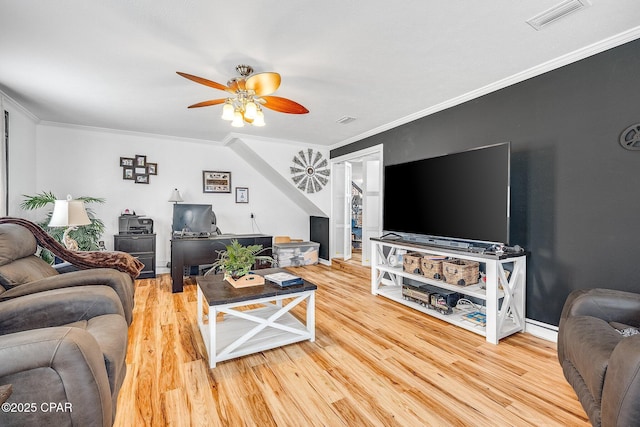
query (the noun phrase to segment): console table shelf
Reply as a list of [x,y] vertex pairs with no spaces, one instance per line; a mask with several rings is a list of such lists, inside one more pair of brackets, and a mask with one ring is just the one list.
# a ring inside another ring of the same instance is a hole
[[[524,331],[525,319],[526,268],[526,258],[525,254],[507,255],[492,255],[467,252],[455,249],[444,249],[400,241],[387,241],[380,239],[372,239],[372,273],[371,278],[372,294],[382,296],[475,333],[485,336],[487,341],[496,344],[501,339],[514,333]],[[486,284],[477,284],[466,286],[458,286],[404,271],[402,266],[391,265],[389,259],[399,253],[417,252],[422,255],[444,256],[479,262],[486,275]],[[464,314],[479,310],[472,307],[455,308],[451,314],[443,314],[413,301],[404,299],[402,292],[402,285],[405,278],[459,293],[463,296],[480,302],[483,307],[481,311],[486,315],[486,327],[462,318]]]

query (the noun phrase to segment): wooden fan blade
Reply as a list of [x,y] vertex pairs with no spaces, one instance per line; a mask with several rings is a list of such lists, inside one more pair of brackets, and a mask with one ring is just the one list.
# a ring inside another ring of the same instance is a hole
[[247,90],[252,90],[259,96],[264,95],[268,95],[275,92],[279,87],[281,82],[281,78],[280,74],[273,72],[265,72],[261,73],[255,74],[247,78],[245,86]]
[[221,104],[225,102],[227,98],[223,98],[221,99],[217,99],[205,101],[188,106],[188,108],[194,108],[203,107]]
[[266,102],[261,105],[272,110],[285,113],[296,114],[305,114],[309,112],[305,107],[291,100],[285,98],[274,96],[264,96],[260,98]]
[[181,72],[177,72],[177,74],[183,77],[206,86],[225,91],[232,93],[234,93],[234,91],[228,87],[219,83],[203,78],[185,73]]

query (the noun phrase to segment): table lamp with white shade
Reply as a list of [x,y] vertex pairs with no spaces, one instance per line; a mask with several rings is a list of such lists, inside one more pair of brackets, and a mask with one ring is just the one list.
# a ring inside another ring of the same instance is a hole
[[91,221],[87,214],[83,201],[79,200],[73,200],[71,195],[67,195],[66,200],[56,200],[49,225],[51,227],[67,227],[64,232],[62,241],[68,250],[78,250],[78,244],[74,239],[69,236],[70,231],[76,230],[78,226],[91,224]]
[[175,204],[179,202],[182,202],[183,200],[177,188],[173,188],[175,189],[173,190],[168,201],[171,202],[173,202]]

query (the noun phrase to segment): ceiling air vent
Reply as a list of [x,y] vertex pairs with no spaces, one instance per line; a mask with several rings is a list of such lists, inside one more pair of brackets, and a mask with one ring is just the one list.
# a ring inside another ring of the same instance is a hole
[[348,116],[344,116],[335,121],[340,124],[347,124],[352,122],[356,120],[356,118]]
[[547,25],[574,12],[590,6],[589,0],[566,0],[526,21],[526,22],[536,30],[540,30]]

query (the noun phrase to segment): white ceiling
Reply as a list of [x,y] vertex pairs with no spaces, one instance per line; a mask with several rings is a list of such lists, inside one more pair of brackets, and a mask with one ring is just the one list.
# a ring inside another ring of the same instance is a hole
[[[591,6],[535,32],[525,21],[562,0],[425,0],[365,1],[247,0],[242,2],[199,0],[0,0],[0,90],[44,121],[222,142],[234,133],[336,147],[474,96],[550,69],[598,50],[640,37],[640,2],[636,0],[591,0]],[[220,119],[221,105],[189,110],[185,107],[199,101],[224,97],[225,93],[184,79],[175,73],[181,71],[223,83],[235,75],[236,64],[251,64],[257,72],[276,71],[282,75],[282,83],[275,95],[295,100],[311,110],[308,115],[292,115],[265,110],[266,127],[236,129]],[[356,121],[346,125],[335,123],[342,116],[356,117]]]

